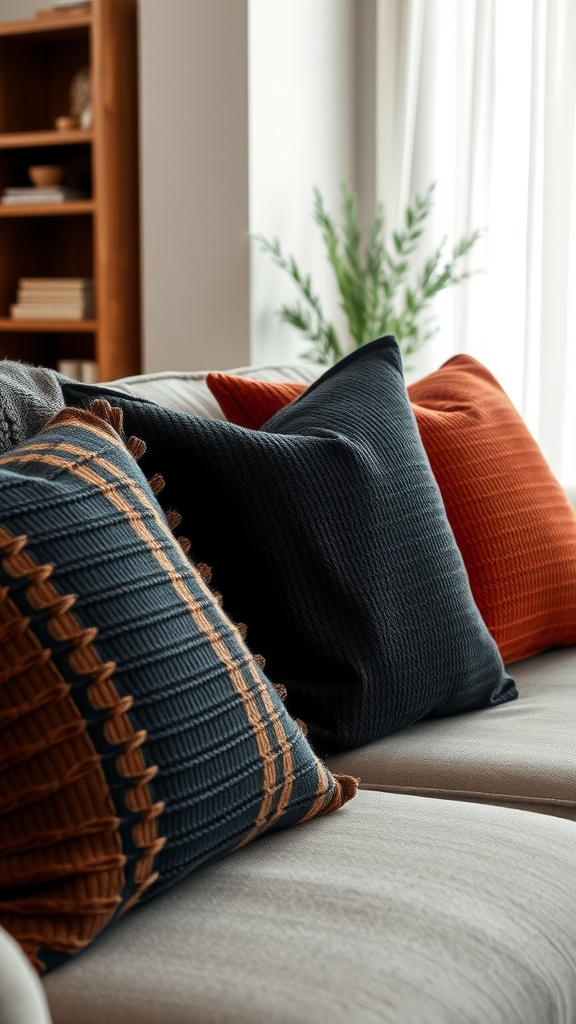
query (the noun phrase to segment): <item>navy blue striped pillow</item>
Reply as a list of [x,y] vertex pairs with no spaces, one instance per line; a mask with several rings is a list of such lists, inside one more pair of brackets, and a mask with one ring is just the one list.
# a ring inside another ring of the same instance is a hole
[[314,755],[304,736],[176,540],[142,472],[111,425],[89,412],[65,409],[37,437],[0,457],[0,920],[41,970],[53,967],[83,947],[136,901],[155,896],[201,865],[245,844],[270,829],[285,827],[339,807],[356,790],[353,780],[333,778]]

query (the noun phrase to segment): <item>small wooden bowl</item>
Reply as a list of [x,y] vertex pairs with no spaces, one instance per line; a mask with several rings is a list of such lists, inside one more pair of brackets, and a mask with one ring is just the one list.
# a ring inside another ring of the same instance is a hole
[[55,119],[55,128],[60,131],[74,130],[79,128],[79,120],[77,117],[67,116],[60,116]]
[[56,165],[35,165],[28,168],[28,175],[33,184],[39,188],[54,187],[61,183],[64,176],[64,167]]

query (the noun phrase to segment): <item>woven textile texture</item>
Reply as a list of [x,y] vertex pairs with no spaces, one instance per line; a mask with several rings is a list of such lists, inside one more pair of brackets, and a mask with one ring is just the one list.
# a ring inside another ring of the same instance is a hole
[[[576,644],[576,515],[560,484],[555,480],[538,446],[520,416],[490,373],[475,360],[463,354],[448,361],[442,368],[407,388],[417,425],[441,493],[448,516],[465,563],[475,601],[506,662],[522,660],[555,645]],[[257,430],[265,421],[307,389],[305,384],[265,383],[217,373],[209,375],[207,382],[229,420]]]
[[50,969],[82,948],[136,902],[158,894],[199,867],[273,829],[288,826],[337,808],[355,792],[355,780],[333,778],[315,757],[306,739],[185,553],[186,542],[177,543],[151,489],[129,451],[140,454],[144,445],[132,438],[128,450],[111,424],[120,427],[119,412],[100,402],[101,418],[88,411],[64,410],[36,437],[0,457],[0,919],[40,970]]
[[554,645],[576,644],[576,514],[523,420],[491,373],[470,356],[458,355],[408,389],[418,426],[470,579],[471,588],[480,610],[507,663],[527,658]]
[[[430,714],[444,714],[500,703],[517,695],[473,601],[463,565],[406,396],[399,352],[393,337],[367,345],[327,372],[260,432],[122,400],[127,429],[148,441],[146,472],[164,467],[172,488],[160,497],[183,513],[183,529],[192,539],[194,556],[214,567],[214,584],[225,596],[226,606],[235,620],[249,622],[252,647],[264,654],[270,679],[287,687],[289,711],[307,723],[313,744],[322,753],[361,745]],[[67,402],[89,401],[96,389],[66,384]]]
[[11,360],[0,359],[0,452],[7,450],[34,435],[45,425],[47,421],[66,405],[59,384],[59,375],[51,369],[31,366]]
[[237,425],[257,430],[280,409],[297,398],[307,389],[308,385],[300,382],[283,382],[257,381],[230,374],[213,372],[207,375],[206,384],[218,402],[226,418]]

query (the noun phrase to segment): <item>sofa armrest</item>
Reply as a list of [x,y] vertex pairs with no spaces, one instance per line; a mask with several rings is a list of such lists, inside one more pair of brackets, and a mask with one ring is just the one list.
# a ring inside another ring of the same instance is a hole
[[5,930],[0,927],[0,1024],[51,1024],[51,1018],[42,986],[39,979],[18,945]]

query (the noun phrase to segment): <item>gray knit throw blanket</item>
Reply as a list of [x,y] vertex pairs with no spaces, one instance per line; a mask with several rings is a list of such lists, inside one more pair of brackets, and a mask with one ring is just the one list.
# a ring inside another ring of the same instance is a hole
[[60,384],[61,377],[56,371],[46,368],[31,366],[20,362],[8,360],[0,360],[0,453],[5,451],[33,436],[58,412],[66,405]]

